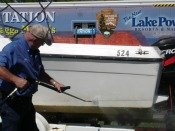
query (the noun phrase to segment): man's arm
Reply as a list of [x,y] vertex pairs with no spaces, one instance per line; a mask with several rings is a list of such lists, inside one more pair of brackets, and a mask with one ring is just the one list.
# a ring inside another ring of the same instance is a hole
[[48,74],[44,71],[44,73],[43,71],[41,76],[43,76],[39,79],[42,81],[52,85],[56,88],[57,88],[58,91],[61,92],[61,87],[64,87],[64,85],[55,80]]
[[7,69],[5,67],[1,66],[0,67],[0,78],[11,83],[15,84],[17,88],[24,88],[28,86],[28,81],[13,74]]

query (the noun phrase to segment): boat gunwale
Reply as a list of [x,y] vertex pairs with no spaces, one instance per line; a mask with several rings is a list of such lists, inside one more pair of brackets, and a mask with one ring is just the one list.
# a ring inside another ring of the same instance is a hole
[[[75,60],[73,59],[77,59],[81,60],[79,59],[94,60],[105,60],[120,61],[135,61],[150,62],[162,62],[163,60],[163,58],[146,58],[130,57],[116,57],[104,56],[100,56],[84,55],[67,55],[63,54],[65,55],[61,54],[41,54],[41,56],[43,59],[46,58],[52,58],[52,60],[55,59],[70,59]],[[51,62],[51,59],[50,60]]]

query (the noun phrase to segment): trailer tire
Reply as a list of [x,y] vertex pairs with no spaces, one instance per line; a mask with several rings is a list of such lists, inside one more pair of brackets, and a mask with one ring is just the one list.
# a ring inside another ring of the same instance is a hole
[[40,131],[48,131],[50,127],[49,128],[49,123],[47,121],[41,114],[37,113],[36,114],[36,123],[39,130]]

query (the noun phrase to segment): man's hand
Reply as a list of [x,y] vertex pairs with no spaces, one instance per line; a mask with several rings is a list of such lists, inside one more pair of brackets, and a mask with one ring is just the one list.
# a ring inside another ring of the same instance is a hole
[[29,82],[25,79],[18,77],[14,82],[17,88],[22,88],[20,89],[27,87],[29,84]]
[[56,89],[57,87],[57,89],[59,93],[64,92],[62,89],[64,87],[66,87],[64,85],[59,83],[60,82],[54,81],[53,80],[52,84]]

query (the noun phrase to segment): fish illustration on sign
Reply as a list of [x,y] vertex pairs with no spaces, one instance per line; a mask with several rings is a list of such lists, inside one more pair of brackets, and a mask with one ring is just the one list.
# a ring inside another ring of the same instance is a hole
[[96,17],[98,24],[98,28],[102,34],[106,37],[110,37],[116,27],[118,23],[118,18],[119,18],[117,13],[115,13],[113,9],[109,8],[105,8],[107,9],[104,9],[99,12],[97,12]]

